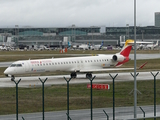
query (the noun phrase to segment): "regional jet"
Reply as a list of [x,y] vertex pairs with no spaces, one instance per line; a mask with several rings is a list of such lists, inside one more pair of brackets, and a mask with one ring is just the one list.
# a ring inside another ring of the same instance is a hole
[[43,59],[27,60],[23,60],[17,61],[11,64],[4,72],[5,75],[11,77],[11,79],[12,81],[15,76],[16,75],[33,74],[38,73],[36,74],[47,72],[66,71],[70,73],[71,78],[76,78],[78,72],[79,73],[85,73],[87,78],[91,78],[93,72],[102,71],[124,70],[135,69],[133,68],[116,68],[118,67],[129,61],[129,55],[132,48],[132,46],[134,42],[134,40],[127,40],[124,45],[120,52],[112,55],[103,55],[91,56],[75,57],[61,58]]
[[158,44],[159,40],[157,40],[156,44],[148,44],[146,47],[146,48],[150,49],[154,50],[153,49],[158,47]]

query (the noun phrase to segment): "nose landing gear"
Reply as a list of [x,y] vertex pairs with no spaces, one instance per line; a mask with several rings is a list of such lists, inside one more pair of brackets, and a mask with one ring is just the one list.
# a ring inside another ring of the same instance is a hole
[[12,75],[11,77],[11,81],[14,81],[15,77]]

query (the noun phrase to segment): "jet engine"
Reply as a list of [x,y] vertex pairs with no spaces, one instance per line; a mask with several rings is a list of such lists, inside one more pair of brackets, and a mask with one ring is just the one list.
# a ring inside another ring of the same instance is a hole
[[113,55],[112,59],[114,60],[112,61],[119,62],[123,62],[125,59],[126,58],[122,55]]

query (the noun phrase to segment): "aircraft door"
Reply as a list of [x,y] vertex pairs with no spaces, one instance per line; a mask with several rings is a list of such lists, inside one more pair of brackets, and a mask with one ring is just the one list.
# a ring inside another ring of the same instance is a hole
[[83,60],[77,60],[77,70],[81,70],[83,67]]
[[28,61],[26,62],[25,62],[24,66],[25,64],[25,71],[28,72],[29,72],[30,68],[30,65]]

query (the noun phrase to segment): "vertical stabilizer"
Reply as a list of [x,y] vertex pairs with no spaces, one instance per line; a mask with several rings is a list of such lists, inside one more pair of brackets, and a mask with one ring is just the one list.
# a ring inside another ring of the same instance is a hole
[[132,48],[132,44],[134,43],[134,40],[126,40],[126,41],[121,51],[120,50],[120,54],[126,57],[128,57]]

